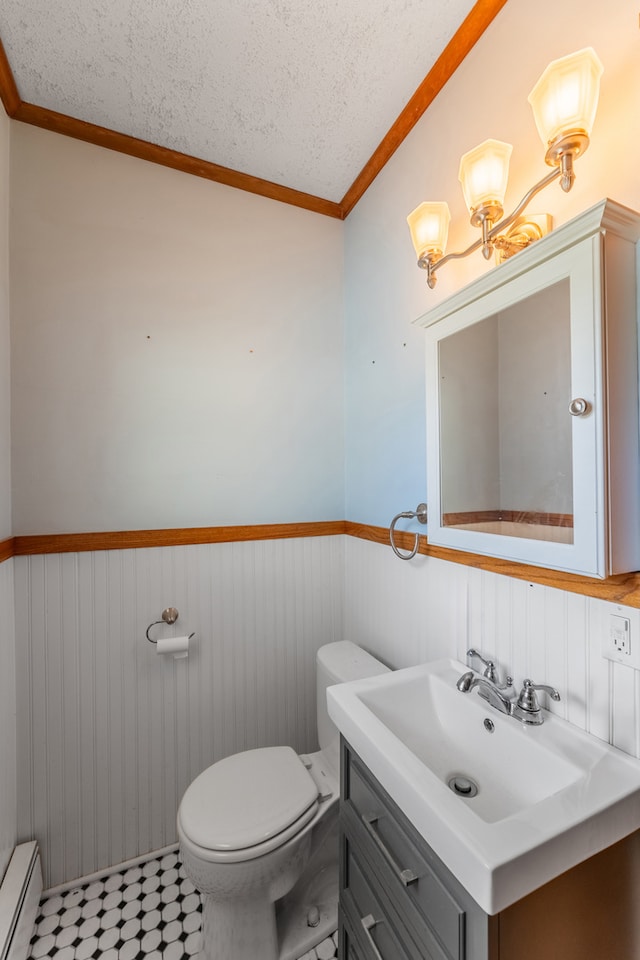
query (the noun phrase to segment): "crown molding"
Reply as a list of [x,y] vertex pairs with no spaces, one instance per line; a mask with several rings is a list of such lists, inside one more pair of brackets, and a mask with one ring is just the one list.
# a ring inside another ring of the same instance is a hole
[[478,0],[429,72],[342,199],[341,203],[343,218],[347,217],[371,184],[455,72],[470,51],[508,0]]
[[339,219],[343,218],[340,204],[265,180],[207,161],[90,123],[32,104],[21,101],[12,118],[17,120],[60,134],[176,170],[317,213]]
[[183,172],[343,221],[351,211],[502,8],[508,0],[478,0],[399,116],[345,194],[341,201],[335,202],[265,180],[59,113],[37,105],[22,101],[3,46],[0,39],[0,98],[9,117],[50,131]]
[[0,95],[5,111],[10,118],[14,118],[17,111],[20,105],[21,101],[12,71],[6,55],[4,47],[0,38]]

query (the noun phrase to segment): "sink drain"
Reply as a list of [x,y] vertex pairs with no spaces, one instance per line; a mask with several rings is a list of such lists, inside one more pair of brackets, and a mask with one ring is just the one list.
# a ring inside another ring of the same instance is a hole
[[476,796],[478,792],[477,784],[471,779],[461,775],[457,775],[450,778],[448,785],[451,790],[458,795],[466,798],[470,798]]

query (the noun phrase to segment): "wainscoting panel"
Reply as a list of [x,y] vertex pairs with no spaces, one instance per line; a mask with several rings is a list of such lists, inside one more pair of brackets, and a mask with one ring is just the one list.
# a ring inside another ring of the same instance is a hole
[[362,644],[395,668],[449,655],[465,662],[466,649],[474,647],[497,661],[503,673],[508,670],[514,677],[516,686],[526,677],[555,686],[561,694],[561,702],[547,704],[551,710],[581,728],[635,756],[640,758],[640,672],[605,660],[601,655],[601,644],[609,629],[609,615],[615,613],[630,618],[632,638],[640,644],[640,610],[424,556],[405,562],[398,560],[389,549],[367,541],[350,538],[346,539],[345,637]]
[[456,654],[456,649],[464,647],[467,630],[467,569],[418,554],[410,561],[400,561],[388,547],[352,537],[346,539],[345,608],[345,638],[360,644],[394,669]]
[[[315,650],[324,643],[342,638],[344,537],[315,538],[16,557],[0,570],[14,563],[17,645],[19,836],[40,841],[46,888],[171,844],[176,838],[175,819],[180,797],[190,781],[209,764],[234,751],[287,742],[299,751],[315,750]],[[175,626],[155,625],[151,637],[194,634],[188,660],[162,657],[145,638],[146,627],[168,606],[176,606],[181,614]]]
[[0,620],[0,880],[3,875],[11,857],[17,839],[16,820],[16,779],[15,656],[14,605],[13,599],[14,587],[14,559],[9,559],[0,563],[0,609],[2,613]]
[[[600,652],[611,612],[630,618],[632,637],[640,639],[640,610],[422,555],[409,562],[399,561],[387,546],[353,537],[334,536],[16,557],[0,565],[0,597],[15,584],[18,751],[18,840],[37,839],[41,845],[46,886],[62,883],[162,847],[175,840],[175,814],[183,791],[193,777],[211,762],[240,749],[287,742],[300,751],[315,749],[315,651],[323,643],[342,638],[354,640],[395,668],[449,655],[464,661],[466,650],[473,645],[511,671],[518,685],[526,676],[558,687],[562,700],[549,706],[562,717],[635,756],[640,756],[640,673],[604,660]],[[172,604],[181,612],[175,627],[155,626],[152,637],[195,632],[188,661],[160,658],[145,637],[145,628]],[[12,826],[3,801],[1,830],[13,844]],[[0,741],[0,760],[11,768],[8,737]],[[0,789],[12,792],[3,776]]]

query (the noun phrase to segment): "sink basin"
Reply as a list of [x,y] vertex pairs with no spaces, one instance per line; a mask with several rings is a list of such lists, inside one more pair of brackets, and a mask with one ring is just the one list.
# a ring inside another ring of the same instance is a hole
[[[421,762],[445,784],[457,776],[472,780],[478,787],[477,795],[469,799],[462,797],[474,814],[488,823],[497,822],[522,811],[574,783],[582,776],[584,770],[563,751],[553,751],[536,732],[517,721],[495,723],[495,711],[475,693],[463,694],[446,682],[448,671],[431,670],[360,694],[360,700]],[[483,723],[486,718],[494,725],[490,737]],[[594,749],[598,758],[604,749],[596,741]]]
[[328,688],[328,712],[341,732],[439,857],[486,912],[494,915],[544,883],[640,827],[640,762],[547,712],[542,726],[530,727],[500,713],[474,692],[460,693],[455,682],[469,668],[453,660],[442,660]]

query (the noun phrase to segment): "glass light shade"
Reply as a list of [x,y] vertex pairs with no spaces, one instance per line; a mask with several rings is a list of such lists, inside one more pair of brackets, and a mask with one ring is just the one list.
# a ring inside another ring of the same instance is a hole
[[418,259],[431,254],[436,257],[442,256],[446,248],[450,218],[450,212],[447,202],[422,202],[407,218],[412,240]]
[[497,205],[503,207],[507,184],[510,158],[513,149],[510,144],[495,140],[489,139],[465,154],[460,160],[459,176],[466,204],[470,213],[481,207]]
[[529,95],[528,100],[531,105],[539,134],[546,147],[564,134],[574,131],[584,131],[590,138],[598,102],[600,79],[604,69],[594,50],[589,47],[550,63],[545,70]]

